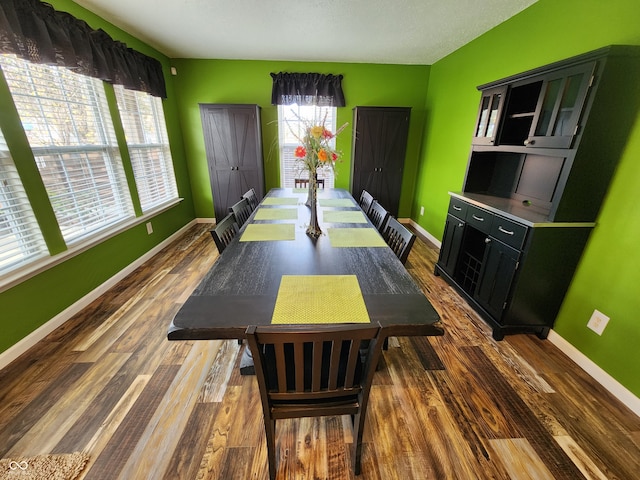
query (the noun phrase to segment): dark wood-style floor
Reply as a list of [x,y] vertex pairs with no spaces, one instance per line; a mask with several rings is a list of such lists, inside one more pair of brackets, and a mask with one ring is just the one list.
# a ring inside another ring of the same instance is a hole
[[[207,225],[198,225],[0,373],[0,457],[83,451],[91,455],[83,479],[268,479],[261,409],[255,376],[241,377],[237,367],[242,349],[236,341],[168,342],[165,335],[171,318],[218,256]],[[640,477],[640,420],[548,342],[529,335],[510,336],[501,342],[494,342],[486,325],[443,280],[432,275],[438,249],[418,239],[406,265],[442,317],[446,330],[445,337],[391,339],[373,386],[364,437],[361,479],[613,479],[628,480]],[[349,468],[351,429],[343,417],[278,422],[279,479],[355,479]]]

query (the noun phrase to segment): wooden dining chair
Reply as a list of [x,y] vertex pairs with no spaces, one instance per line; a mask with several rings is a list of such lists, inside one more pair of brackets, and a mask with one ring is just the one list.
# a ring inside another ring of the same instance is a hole
[[294,188],[308,188],[309,183],[309,179],[305,179],[297,178],[295,179],[294,180]]
[[242,199],[246,198],[248,201],[252,211],[256,209],[259,203],[259,201],[256,193],[254,188],[251,188],[246,192],[242,195]]
[[360,197],[359,201],[359,205],[365,214],[368,214],[370,208],[374,200],[374,198],[368,191],[364,190],[363,190]]
[[226,247],[237,234],[239,230],[234,214],[230,212],[221,222],[217,222],[215,227],[210,232],[217,247],[220,254],[223,252]]
[[381,204],[374,200],[367,214],[369,218],[376,228],[382,233],[389,217],[389,213]]
[[[297,178],[295,179],[294,180],[294,188],[308,188],[309,184],[309,179],[301,179]],[[324,189],[325,185],[325,180],[321,178],[317,179],[317,184],[318,188],[320,188]]]
[[238,202],[230,207],[231,212],[235,215],[236,221],[239,227],[242,227],[246,222],[250,216],[253,211],[251,207],[247,198],[244,198]]
[[403,264],[405,264],[416,237],[417,236],[398,221],[398,220],[391,216],[388,219],[382,235],[386,242]]
[[249,326],[245,333],[253,355],[263,409],[270,479],[275,480],[277,471],[275,434],[276,430],[276,420],[290,418],[350,415],[353,423],[353,441],[352,464],[355,475],[359,475],[362,445],[362,437],[371,383],[381,351],[380,326],[369,324],[341,324],[337,325],[273,326]]

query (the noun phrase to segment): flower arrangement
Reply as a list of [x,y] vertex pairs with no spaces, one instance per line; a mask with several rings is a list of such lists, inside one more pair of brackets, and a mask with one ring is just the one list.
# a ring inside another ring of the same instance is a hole
[[320,124],[309,124],[305,122],[304,136],[301,138],[293,132],[295,136],[301,144],[295,150],[294,155],[298,161],[302,163],[302,169],[308,171],[310,175],[315,175],[319,169],[330,168],[335,172],[335,165],[341,156],[341,152],[334,149],[331,145],[331,140],[344,130],[349,123],[345,123],[334,133],[325,128],[326,114]]

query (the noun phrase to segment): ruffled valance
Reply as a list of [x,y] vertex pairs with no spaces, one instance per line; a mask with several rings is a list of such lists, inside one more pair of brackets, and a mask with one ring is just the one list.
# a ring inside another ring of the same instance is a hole
[[166,98],[166,88],[161,64],[158,60],[127,47],[124,43],[114,40],[104,30],[94,30],[85,22],[74,17],[68,13],[55,10],[51,5],[37,0],[1,0],[0,5],[0,53],[14,54],[23,59],[36,63],[62,66],[81,74],[101,79],[110,83],[122,85],[129,89],[143,91],[155,96]]
[[273,79],[272,94],[272,105],[290,105],[295,103],[299,105],[313,105],[343,107],[346,105],[341,83],[343,76],[339,75],[312,73],[270,73]]

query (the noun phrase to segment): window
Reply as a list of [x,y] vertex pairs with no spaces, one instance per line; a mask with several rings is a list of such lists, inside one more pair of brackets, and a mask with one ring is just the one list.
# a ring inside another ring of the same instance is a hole
[[[308,173],[301,170],[300,163],[295,161],[294,150],[301,144],[296,137],[302,138],[305,127],[309,124],[321,124],[325,118],[325,128],[335,133],[337,107],[301,106],[296,104],[290,105],[278,105],[278,112],[279,140],[281,165],[281,188],[294,188],[294,178],[308,178]],[[318,172],[318,178],[324,179],[326,188],[334,188],[334,172],[330,169],[326,168]]]
[[147,211],[166,202],[177,199],[178,195],[161,100],[144,92],[129,90],[117,84],[114,88],[126,138],[141,206],[143,211]]
[[62,234],[67,244],[76,242],[134,215],[131,201],[106,100],[103,83],[99,80],[76,74],[64,68],[30,63],[10,55],[0,55],[0,63],[6,78]]
[[0,130],[0,275],[17,268],[31,261],[49,254],[41,234],[30,204],[10,155],[3,135]]

